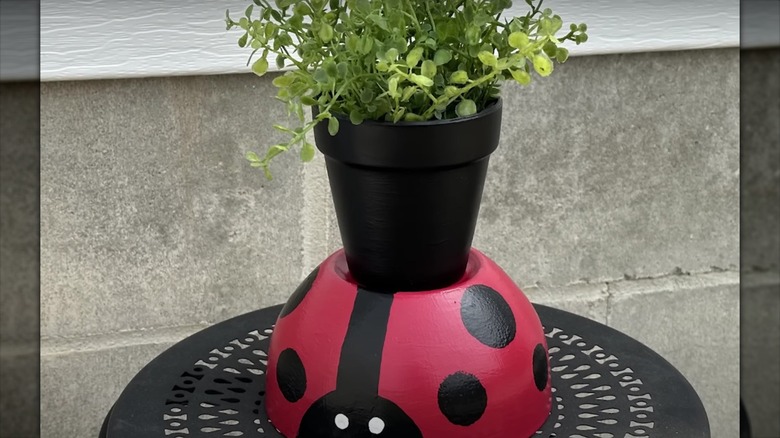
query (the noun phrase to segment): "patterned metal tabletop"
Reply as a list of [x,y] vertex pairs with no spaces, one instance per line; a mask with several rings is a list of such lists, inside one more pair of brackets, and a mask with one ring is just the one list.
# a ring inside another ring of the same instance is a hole
[[[548,438],[613,438],[666,437],[710,438],[710,431],[706,413],[698,396],[685,378],[667,361],[639,342],[603,324],[563,311],[540,305],[535,305],[545,330],[549,350],[554,402],[550,418],[534,436]],[[282,306],[275,306],[239,316],[199,332],[173,346],[147,365],[128,385],[107,416],[100,434],[100,438],[208,438],[215,437],[282,438],[266,417],[263,405],[267,351],[274,324]]]

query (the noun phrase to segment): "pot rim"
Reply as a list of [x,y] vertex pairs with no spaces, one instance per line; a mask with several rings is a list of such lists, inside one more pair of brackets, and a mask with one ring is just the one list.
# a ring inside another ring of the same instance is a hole
[[[485,158],[494,152],[499,143],[502,113],[502,101],[500,97],[487,108],[473,115],[451,119],[415,122],[393,122],[366,120],[356,126],[344,116],[333,114],[342,122],[335,136],[329,134],[326,121],[320,121],[314,129],[316,147],[325,155],[326,160],[335,160],[350,165],[403,170],[441,168],[459,166]],[[318,113],[318,108],[313,106],[312,111],[315,118]]]

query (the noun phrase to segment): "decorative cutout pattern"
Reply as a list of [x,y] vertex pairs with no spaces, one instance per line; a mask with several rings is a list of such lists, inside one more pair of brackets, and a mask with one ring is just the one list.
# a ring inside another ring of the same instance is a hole
[[554,402],[550,419],[534,436],[548,438],[650,438],[655,424],[653,414],[652,397],[631,368],[621,365],[619,359],[596,344],[590,343],[578,335],[569,334],[558,328],[549,329],[545,327],[551,366]]
[[163,416],[166,438],[190,438],[194,435],[220,437],[265,437],[269,426],[267,421],[261,421],[260,411],[265,387],[264,375],[267,364],[267,353],[269,337],[274,329],[270,328],[262,331],[256,330],[247,333],[245,337],[234,339],[222,347],[211,350],[206,357],[197,361],[191,369],[182,373],[166,402],[166,411]]
[[[621,364],[619,358],[577,335],[567,333],[560,328],[545,328],[550,358],[554,399],[550,419],[534,436],[542,438],[651,438],[655,425],[653,398],[632,369]],[[190,438],[194,436],[258,438],[277,438],[281,436],[267,420],[261,406],[264,394],[268,347],[273,328],[250,331],[244,338],[233,340],[219,348],[212,350],[181,375],[168,396],[162,418],[165,424],[165,438]]]

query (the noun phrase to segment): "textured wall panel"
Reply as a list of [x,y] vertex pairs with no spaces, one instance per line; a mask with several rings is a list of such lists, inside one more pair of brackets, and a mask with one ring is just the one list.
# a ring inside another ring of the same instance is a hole
[[[156,2],[145,0],[78,0],[68,1],[42,0],[41,5],[41,77],[42,81],[203,74],[233,73],[250,71],[245,65],[249,51],[237,47],[238,31],[226,32],[223,20],[226,8],[239,13],[251,2],[244,0],[227,0],[219,2],[196,0],[182,3]],[[662,0],[654,2],[639,0],[593,0],[585,2],[574,0],[555,0],[544,3],[563,17],[565,22],[586,22],[589,26],[589,42],[581,46],[572,46],[572,56],[600,54],[724,47],[736,47],[739,43],[739,20],[740,6],[738,0],[715,0],[708,2]],[[517,1],[507,16],[525,14],[528,6],[522,0]]]

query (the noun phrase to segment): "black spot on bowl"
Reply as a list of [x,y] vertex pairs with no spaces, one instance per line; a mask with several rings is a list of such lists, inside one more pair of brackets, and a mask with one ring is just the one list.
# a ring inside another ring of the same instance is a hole
[[474,285],[466,289],[461,301],[461,315],[464,326],[470,334],[484,345],[494,348],[504,348],[514,340],[516,333],[516,323],[513,312],[508,304],[498,292],[485,285]]
[[541,391],[545,389],[547,385],[549,377],[548,368],[548,359],[546,350],[542,344],[537,344],[533,353],[533,375],[535,384],[538,390]]
[[298,354],[292,349],[288,348],[281,353],[276,365],[276,373],[277,383],[284,397],[290,402],[296,402],[302,398],[306,390],[307,384],[305,368]]
[[471,374],[463,372],[457,372],[447,377],[441,384],[438,393],[438,402],[440,410],[450,422],[457,425],[466,426],[473,424],[481,418],[487,406],[487,392],[477,377]]

